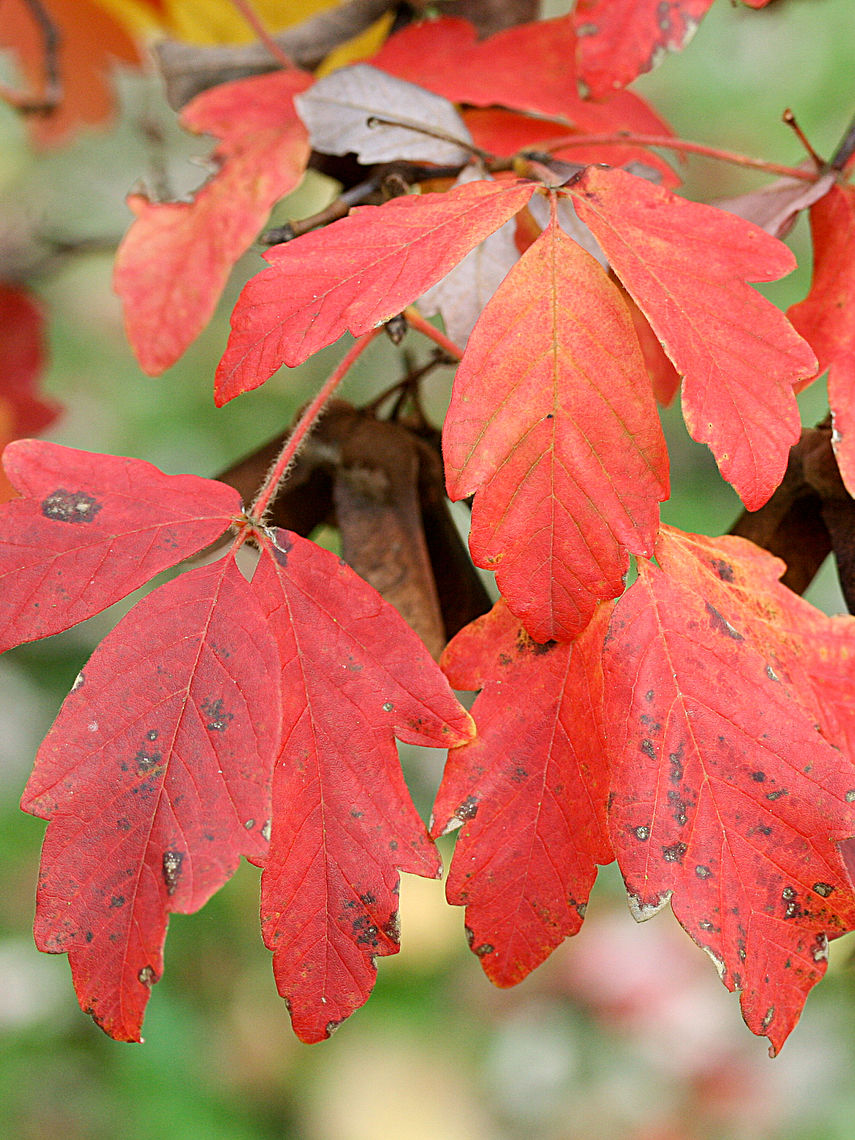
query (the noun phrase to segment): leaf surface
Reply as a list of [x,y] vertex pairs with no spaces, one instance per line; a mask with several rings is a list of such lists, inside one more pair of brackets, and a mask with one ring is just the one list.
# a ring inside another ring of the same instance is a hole
[[704,539],[692,554],[692,537],[665,530],[656,551],[662,569],[640,562],[638,579],[615,607],[605,651],[605,715],[613,791],[610,813],[612,840],[636,918],[648,918],[669,900],[682,926],[713,959],[728,990],[740,989],[743,1014],[751,1031],[768,1037],[777,1052],[796,1022],[808,991],[825,973],[828,940],[855,925],[855,900],[836,842],[855,832],[855,766],[817,733],[816,720],[793,696],[791,686],[778,674],[769,625],[758,617],[759,607],[742,596],[738,580],[751,580],[752,564],[735,571],[737,547],[731,557],[710,559]]
[[500,987],[518,983],[566,937],[579,931],[598,864],[613,860],[606,820],[608,777],[602,733],[602,645],[608,622],[608,607],[604,607],[574,644],[536,644],[500,600],[491,612],[462,630],[447,647],[441,664],[455,689],[482,689],[471,711],[479,730],[475,740],[450,753],[434,808],[433,834],[442,834],[462,824],[445,892],[451,904],[466,906],[467,937],[489,978]]
[[798,438],[801,424],[792,384],[815,373],[816,363],[809,345],[797,334],[781,312],[746,283],[777,279],[793,269],[796,261],[786,246],[750,223],[708,206],[690,202],[623,171],[588,168],[571,190],[580,217],[595,234],[612,267],[647,318],[683,380],[683,415],[692,438],[710,445],[723,477],[733,484],[748,510],[756,510],[767,500],[784,475],[790,447]]
[[262,929],[266,945],[273,951],[276,984],[288,1003],[295,1032],[304,1041],[319,1041],[367,1000],[376,975],[374,957],[398,952],[397,894],[400,870],[438,878],[440,862],[410,799],[395,751],[394,738],[435,747],[455,747],[473,735],[472,723],[420,641],[388,603],[334,555],[289,531],[275,533],[275,546],[264,550],[252,584],[280,650],[283,700],[282,748],[274,770],[272,843],[262,878]]
[[529,181],[495,182],[478,181],[438,194],[395,198],[378,207],[361,207],[321,231],[308,233],[265,254],[270,266],[246,285],[232,315],[232,329],[227,349],[217,371],[216,398],[219,405],[260,385],[284,363],[292,368],[348,331],[356,337],[396,315],[450,271],[467,253],[525,206],[535,187]]
[[[309,132],[313,147],[324,153],[342,155],[353,151],[361,163],[368,164],[397,160],[406,160],[442,164],[461,164],[467,161],[470,152],[458,145],[425,134],[424,130],[439,131],[460,140],[471,141],[468,130],[456,109],[448,100],[366,64],[359,64],[337,70],[319,81],[296,100],[298,111]],[[406,125],[393,126],[379,120],[389,120]]]
[[299,71],[280,71],[219,86],[198,96],[182,111],[181,122],[190,131],[215,135],[222,140],[211,158],[217,171],[189,202],[157,203],[140,194],[132,194],[127,201],[137,218],[118,248],[113,285],[123,302],[126,332],[143,370],[154,376],[175,363],[210,320],[235,261],[250,247],[276,201],[296,186],[304,172],[310,151],[306,130],[296,113],[293,97],[312,83],[312,76]]
[[230,486],[189,475],[169,476],[145,461],[84,452],[43,441],[23,440],[11,443],[3,454],[4,471],[23,497],[0,506],[0,652],[22,642],[53,635],[100,612],[153,577],[217,539],[240,511],[240,497]]
[[504,280],[477,323],[457,373],[443,437],[448,491],[453,500],[475,494],[469,545],[477,564],[497,571],[497,583],[510,608],[536,640],[571,639],[584,628],[601,600],[619,595],[632,553],[652,552],[658,525],[658,502],[668,494],[667,455],[646,371],[626,306],[596,260],[563,232],[553,219]]
[[852,394],[855,383],[855,187],[834,185],[827,194],[812,206],[810,212],[814,257],[813,281],[807,298],[790,309],[788,314],[794,326],[807,340],[818,356],[819,373],[829,370],[829,402],[832,410],[834,429],[832,441],[842,478],[851,495],[855,486],[855,399]]
[[688,43],[713,0],[633,0],[579,0],[573,14],[578,41],[578,67],[580,88],[593,99],[606,98],[625,87],[640,75],[657,67],[668,51],[679,51]]
[[98,648],[76,682],[40,751],[22,802],[23,809],[50,820],[43,849],[35,929],[36,943],[42,951],[68,954],[79,1003],[109,1035],[122,1040],[138,1040],[150,989],[162,974],[162,952],[169,912],[189,913],[199,909],[236,869],[240,855],[263,859],[270,816],[270,775],[278,737],[278,670],[275,644],[246,581],[230,556],[220,562],[190,571],[152,593],[132,610]]

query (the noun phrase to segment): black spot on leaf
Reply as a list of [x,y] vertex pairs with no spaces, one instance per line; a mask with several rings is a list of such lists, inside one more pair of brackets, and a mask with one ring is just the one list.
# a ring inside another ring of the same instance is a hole
[[43,516],[51,520],[77,524],[92,522],[102,507],[91,495],[81,491],[73,492],[60,488],[43,500],[41,504],[41,511]]
[[705,608],[710,618],[710,626],[717,632],[725,635],[735,640],[740,641],[744,640],[743,635],[738,632],[724,617],[717,609],[708,602],[705,602]]
[[220,699],[213,700],[207,698],[201,702],[201,711],[207,719],[206,728],[210,731],[224,732],[233,718],[233,714],[224,711],[224,701]]
[[170,849],[163,852],[162,861],[162,873],[168,896],[174,895],[180,879],[185,856],[184,852]]

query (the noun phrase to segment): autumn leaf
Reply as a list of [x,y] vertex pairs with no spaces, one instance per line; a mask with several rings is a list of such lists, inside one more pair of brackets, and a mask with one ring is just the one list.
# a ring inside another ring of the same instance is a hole
[[564,233],[554,219],[509,273],[478,321],[456,376],[443,437],[448,492],[453,501],[475,494],[469,544],[476,564],[497,571],[497,583],[510,608],[537,641],[573,639],[585,627],[601,600],[621,594],[630,553],[651,554],[658,527],[658,502],[668,496],[667,454],[646,372],[627,308],[596,260]]
[[852,315],[855,308],[855,187],[839,185],[831,188],[828,193],[811,207],[810,214],[814,256],[813,278],[808,298],[789,309],[788,315],[794,326],[807,340],[816,353],[819,362],[818,373],[829,371],[829,403],[832,411],[834,430],[832,442],[842,478],[851,495],[855,486],[855,405],[852,394],[855,383],[855,322]]
[[395,198],[378,207],[361,207],[321,231],[308,233],[266,253],[270,266],[246,285],[233,312],[231,338],[217,371],[214,396],[219,405],[262,384],[284,363],[292,368],[348,331],[357,336],[398,314],[454,267],[467,253],[524,207],[534,190],[534,184],[525,181],[495,182],[477,181],[443,193]]
[[50,820],[42,853],[35,931],[40,950],[68,954],[79,1003],[109,1035],[121,1040],[138,1040],[151,986],[160,979],[168,913],[197,911],[233,873],[241,855],[263,860],[270,823],[270,774],[278,737],[278,670],[275,644],[251,589],[230,556],[220,562],[190,571],[147,596],[103,641],[78,678],[40,752],[22,802],[24,810]]
[[375,978],[374,957],[398,952],[397,895],[400,870],[437,878],[440,862],[405,788],[393,740],[453,748],[472,736],[472,724],[422,644],[391,606],[335,556],[291,532],[277,530],[273,546],[264,549],[251,585],[279,647],[283,701],[282,750],[275,765],[271,846],[262,877],[262,927],[266,945],[273,951],[277,987],[288,1003],[295,1032],[303,1041],[319,1041],[367,1000]]
[[462,630],[446,649],[441,664],[455,689],[482,689],[471,712],[478,726],[478,738],[450,753],[434,808],[433,835],[443,834],[462,824],[447,884],[448,902],[466,907],[467,936],[488,977],[500,987],[518,983],[566,937],[580,930],[597,867],[613,859],[606,821],[608,777],[602,733],[602,647],[610,609],[606,605],[574,644],[535,644],[501,600],[491,612]]
[[756,510],[767,500],[784,475],[790,446],[798,440],[801,424],[792,384],[816,371],[814,355],[780,311],[746,283],[780,278],[796,265],[788,248],[752,224],[706,205],[690,202],[623,171],[589,168],[570,189],[580,216],[598,238],[611,266],[650,323],[683,380],[683,415],[692,438],[710,445],[723,477],[733,484],[748,510]]
[[341,155],[353,152],[364,165],[397,160],[405,160],[444,164],[463,164],[469,157],[469,151],[455,142],[431,136],[430,132],[441,132],[454,140],[471,141],[463,120],[450,102],[420,87],[384,73],[369,65],[361,64],[337,70],[319,81],[295,101],[300,116],[308,129],[313,147],[324,153]]
[[132,194],[127,202],[137,217],[117,252],[113,285],[122,299],[128,338],[144,371],[154,376],[174,364],[210,320],[235,262],[251,245],[276,201],[294,188],[302,177],[310,152],[306,131],[295,110],[293,97],[312,83],[312,76],[298,71],[281,71],[222,85],[197,97],[184,110],[180,120],[189,131],[213,134],[222,140],[212,156],[218,172],[188,202],[156,203],[141,194]]
[[222,484],[188,475],[169,476],[144,461],[89,453],[42,441],[20,440],[8,445],[2,458],[6,474],[22,497],[0,506],[0,652],[18,644],[55,634],[107,608],[155,575],[218,539],[241,509],[238,493]]
[[678,51],[685,47],[714,0],[633,0],[578,0],[573,15],[578,41],[579,87],[585,95],[595,99],[607,98],[659,64],[668,51]]
[[[110,72],[117,62],[137,67],[142,61],[136,43],[123,26],[91,0],[47,0],[46,9],[59,31],[58,72],[61,85],[58,106],[47,113],[26,117],[32,139],[41,146],[62,144],[83,124],[101,124],[111,116],[114,102]],[[0,48],[10,48],[22,73],[27,98],[40,101],[51,94],[45,72],[45,52],[43,34],[30,5],[23,0],[4,0],[0,30]]]
[[[0,282],[0,415],[0,451],[14,439],[41,432],[55,420],[60,410],[59,405],[45,399],[38,391],[38,382],[45,366],[47,351],[44,317],[41,306],[31,294],[22,288]],[[0,474],[0,502],[15,496],[15,491],[4,474]]]
[[605,650],[605,718],[612,778],[610,825],[614,847],[636,918],[649,918],[669,900],[682,927],[711,955],[728,990],[740,989],[743,1014],[753,1032],[767,1036],[776,1052],[796,1023],[807,993],[825,971],[828,940],[855,926],[855,900],[836,842],[855,832],[855,771],[850,760],[821,738],[811,717],[770,663],[768,629],[736,588],[728,606],[719,597],[735,575],[734,558],[710,560],[687,581],[673,571],[672,556],[682,565],[689,537],[664,530],[656,553],[662,569],[642,561],[637,580],[615,607]]

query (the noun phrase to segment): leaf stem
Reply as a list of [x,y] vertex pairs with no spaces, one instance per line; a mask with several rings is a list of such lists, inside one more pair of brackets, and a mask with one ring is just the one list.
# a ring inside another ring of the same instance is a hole
[[286,441],[281,452],[267,476],[248,513],[250,520],[260,523],[302,445],[303,445],[327,402],[355,361],[362,353],[383,331],[383,325],[360,336],[315,396],[305,408],[291,434]]
[[817,171],[807,171],[799,168],[772,162],[702,144],[670,137],[621,132],[616,134],[591,135],[577,134],[561,136],[538,144],[535,150],[549,152],[574,147],[596,145],[631,145],[643,147],[669,149],[677,152],[695,154],[772,174],[808,182],[815,182],[821,174]]
[[440,347],[454,360],[459,362],[463,356],[463,350],[426,320],[414,307],[409,307],[404,310],[404,314],[410,327],[421,333]]
[[273,58],[285,69],[294,69],[296,65],[273,38],[250,0],[232,0],[233,5],[250,26],[258,38],[264,45]]

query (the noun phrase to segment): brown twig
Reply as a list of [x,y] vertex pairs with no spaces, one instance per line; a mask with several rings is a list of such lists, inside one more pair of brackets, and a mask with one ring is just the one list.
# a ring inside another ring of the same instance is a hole
[[841,141],[832,156],[829,162],[830,169],[838,171],[842,171],[855,151],[855,117],[853,117]]
[[63,88],[59,65],[59,51],[61,43],[61,33],[58,26],[51,17],[40,0],[24,0],[42,37],[45,83],[43,94],[38,98],[21,94],[5,84],[0,84],[0,97],[21,112],[27,114],[49,114],[59,106],[63,97]]
[[818,170],[825,170],[827,166],[826,162],[817,154],[799,125],[791,109],[787,108],[783,113],[782,120],[785,124],[791,128],[813,162]]

